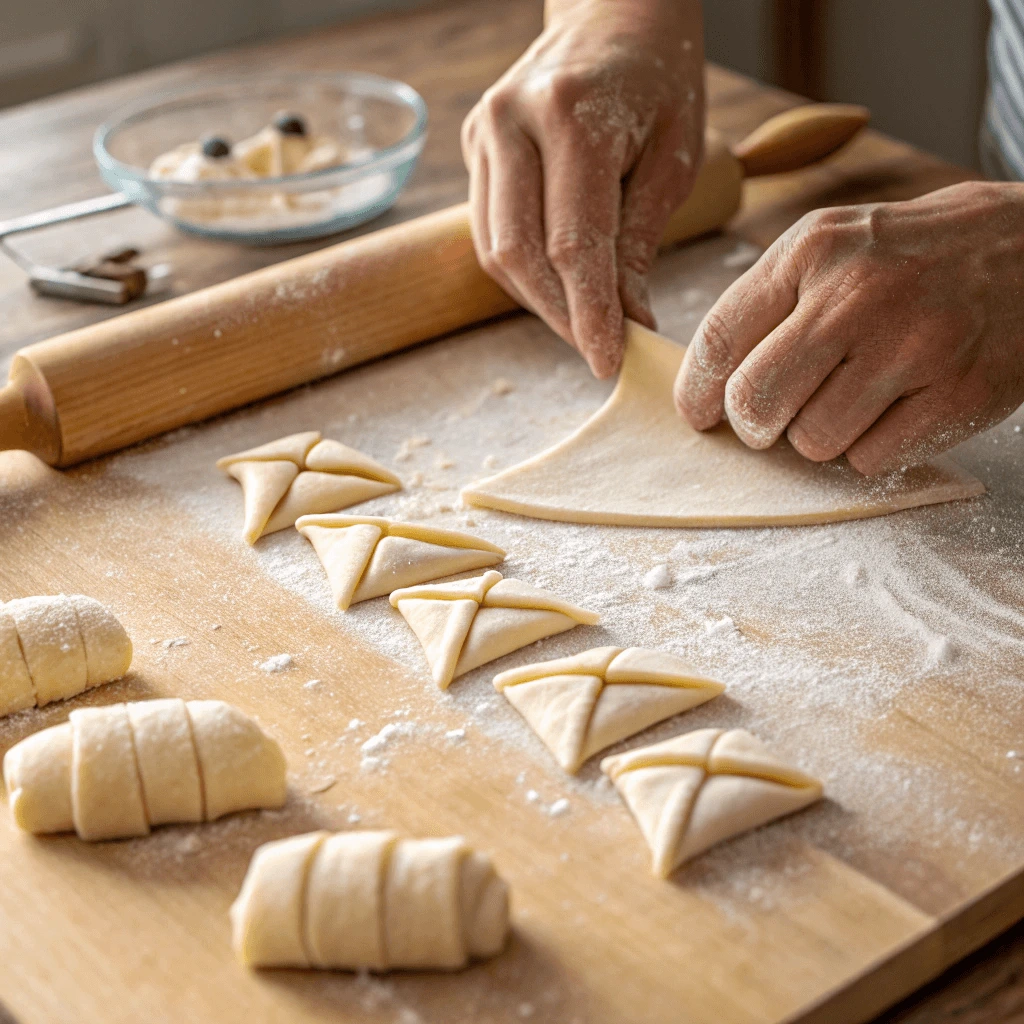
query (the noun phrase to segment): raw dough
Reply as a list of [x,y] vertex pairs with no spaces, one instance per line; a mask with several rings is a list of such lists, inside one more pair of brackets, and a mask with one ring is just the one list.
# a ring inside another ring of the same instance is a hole
[[571,436],[537,456],[466,488],[461,495],[466,503],[540,518],[585,523],[649,526],[718,527],[813,524],[882,515],[907,508],[983,494],[984,485],[945,457],[882,479],[862,478],[844,459],[815,464],[798,454],[784,438],[766,452],[747,448],[725,423],[706,433],[693,431],[674,409],[672,390],[684,349],[633,322],[627,322],[627,349],[619,382],[607,403]]
[[501,573],[492,570],[479,577],[448,583],[427,585],[396,590],[390,597],[391,604],[401,612],[423,645],[433,678],[440,688],[446,689],[456,677],[543,638],[571,629],[580,624],[596,624],[599,616],[560,599],[554,595],[516,580],[504,579]]
[[38,834],[75,830],[83,840],[99,840],[145,835],[154,824],[209,821],[242,809],[280,807],[286,798],[285,761],[281,750],[252,720],[225,702],[161,699],[73,710],[68,722],[33,734],[9,749],[3,761],[4,780],[15,821],[20,828]]
[[471,851],[461,838],[401,839],[395,832],[316,832],[265,844],[255,851],[239,895],[230,910],[235,953],[243,963],[256,967],[309,967],[383,971],[393,969],[459,969],[472,958],[492,957],[502,949],[508,932],[508,890],[486,855]]
[[252,545],[260,536],[290,527],[303,515],[332,512],[401,489],[401,482],[397,476],[367,456],[336,441],[322,439],[318,431],[297,434],[218,460],[217,467],[242,484],[245,506],[243,538]]
[[401,523],[381,517],[364,517],[333,514],[304,516],[296,521],[296,529],[311,542],[326,571],[337,607],[344,612],[351,604],[389,594],[394,590],[498,564],[505,558],[505,552],[491,543],[466,533],[415,524]]
[[667,878],[678,866],[718,843],[810,805],[822,797],[822,786],[816,779],[774,757],[755,736],[742,729],[725,730],[712,728],[694,731],[654,745],[603,759],[600,769],[610,777],[633,814],[652,851],[654,874]]
[[601,647],[570,657],[508,670],[495,677],[494,684],[519,711],[551,751],[562,768],[571,773],[577,772],[585,760],[607,747],[672,716],[695,707],[722,693],[724,684],[707,678],[676,656],[667,652],[637,648]]
[[0,606],[0,716],[31,707],[74,696],[85,690],[120,678],[128,671],[132,656],[131,642],[121,624],[103,605],[91,598],[79,595],[59,595],[17,599]]

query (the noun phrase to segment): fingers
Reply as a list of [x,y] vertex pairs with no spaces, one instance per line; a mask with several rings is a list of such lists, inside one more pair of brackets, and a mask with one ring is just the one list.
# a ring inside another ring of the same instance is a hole
[[546,253],[561,281],[568,307],[574,343],[583,354],[596,377],[603,378],[615,374],[621,362],[624,345],[623,311],[619,296],[615,246],[621,198],[619,171],[607,153],[601,153],[576,126],[573,131],[547,133],[542,154],[545,186],[544,197],[544,218],[547,229]]
[[867,368],[854,361],[840,363],[794,417],[786,430],[787,438],[798,452],[813,461],[828,461],[846,452],[905,391],[904,377],[884,366]]
[[[838,288],[819,286],[803,296],[791,314],[750,352],[728,380],[725,389],[725,412],[737,435],[750,447],[762,449],[773,445],[805,405],[858,341],[863,345],[863,324],[849,316],[849,301],[840,296]],[[841,375],[829,392],[842,394],[874,373],[873,367],[862,362],[857,365],[861,381],[847,373]],[[898,386],[889,401],[901,393]],[[885,405],[875,411],[875,416],[885,409]]]
[[617,249],[617,261],[620,297],[626,315],[653,329],[655,322],[650,306],[647,277],[652,266],[666,225],[672,213],[691,191],[701,153],[690,150],[685,138],[685,124],[677,118],[669,122],[658,125],[625,185]]
[[721,421],[725,413],[726,387],[729,379],[754,348],[783,322],[796,308],[801,274],[796,262],[789,257],[784,236],[722,295],[702,321],[686,353],[675,384],[675,400],[678,411],[696,430],[709,429]]
[[522,303],[540,316],[567,341],[573,342],[565,293],[560,279],[548,259],[545,242],[543,211],[544,187],[540,156],[533,142],[509,119],[494,124],[487,141],[489,177],[486,208],[489,231],[489,247],[485,268],[507,280]]
[[849,463],[863,475],[881,474],[920,464],[935,455],[947,450],[999,421],[1005,414],[1005,409],[993,406],[989,387],[984,374],[976,368],[965,376],[949,377],[897,400],[846,452]]

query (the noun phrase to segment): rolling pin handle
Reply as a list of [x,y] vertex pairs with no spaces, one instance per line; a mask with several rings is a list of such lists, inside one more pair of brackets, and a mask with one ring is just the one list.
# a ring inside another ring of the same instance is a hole
[[870,112],[866,107],[850,104],[807,104],[784,112],[768,120],[731,150],[742,166],[746,178],[797,170],[817,162],[830,155],[850,141],[870,120]]
[[12,365],[9,382],[0,389],[0,451],[16,449],[30,452],[52,466],[59,464],[61,446],[57,416],[49,390],[41,377],[27,360],[17,356]]

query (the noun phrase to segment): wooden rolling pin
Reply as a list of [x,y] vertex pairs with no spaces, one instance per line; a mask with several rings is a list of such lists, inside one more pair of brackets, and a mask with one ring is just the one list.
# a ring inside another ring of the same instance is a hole
[[[28,346],[14,357],[8,385],[0,391],[0,449],[23,448],[55,466],[69,466],[516,309],[516,304],[477,265],[465,203],[329,247],[199,291]],[[827,156],[848,141],[869,119],[866,109],[842,105],[808,105],[774,117],[731,151],[713,131],[708,134],[705,160],[690,198],[673,214],[662,243],[668,245],[722,227],[740,207],[742,177],[794,170]]]

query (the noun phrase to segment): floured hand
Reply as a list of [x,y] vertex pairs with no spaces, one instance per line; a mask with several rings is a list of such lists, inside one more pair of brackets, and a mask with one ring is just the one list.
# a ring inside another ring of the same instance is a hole
[[482,266],[521,304],[534,311],[583,354],[597,377],[613,375],[622,360],[624,314],[653,327],[646,280],[668,217],[690,192],[702,152],[704,116],[702,30],[699,0],[547,0],[545,30],[524,55],[483,97],[463,124],[463,153],[471,175],[470,202],[474,243]]
[[677,409],[696,429],[708,429],[726,416],[741,439],[752,448],[768,448],[785,432],[795,448],[809,459],[823,462],[845,453],[853,467],[869,475],[914,465],[1001,421],[1024,399],[1024,185],[970,181],[911,201],[814,211],[792,227],[718,301],[698,328],[675,383]]

